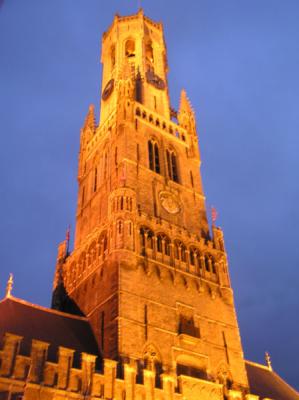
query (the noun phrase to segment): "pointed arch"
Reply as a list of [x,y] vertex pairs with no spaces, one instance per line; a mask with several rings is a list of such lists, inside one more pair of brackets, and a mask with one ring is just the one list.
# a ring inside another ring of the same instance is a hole
[[172,149],[167,149],[166,152],[167,170],[169,179],[173,180],[175,182],[179,183],[178,163],[177,158],[176,152]]
[[148,142],[148,152],[149,164],[149,168],[153,171],[160,174],[160,163],[159,148],[158,144],[154,139],[150,139]]

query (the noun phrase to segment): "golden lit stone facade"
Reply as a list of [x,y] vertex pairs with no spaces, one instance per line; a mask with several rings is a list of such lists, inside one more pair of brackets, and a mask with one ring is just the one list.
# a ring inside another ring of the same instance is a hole
[[230,281],[222,231],[214,225],[210,234],[200,173],[200,159],[194,112],[185,92],[181,93],[180,107],[177,112],[171,108],[167,80],[168,65],[162,25],[151,21],[140,10],[136,15],[125,17],[116,16],[109,30],[103,35],[102,56],[103,69],[100,122],[97,127],[93,105],[89,110],[81,135],[78,175],[79,186],[74,250],[69,254],[66,240],[59,247],[54,285],[53,306],[58,314],[79,312],[89,321],[98,345],[103,366],[100,371],[96,370],[96,356],[82,352],[81,368],[72,367],[74,350],[60,346],[56,363],[46,359],[49,343],[33,340],[30,356],[20,355],[21,337],[7,333],[1,353],[0,392],[13,385],[15,393],[25,393],[25,398],[99,398],[123,400],[186,399],[259,399],[256,395],[250,394]]
[[167,80],[167,59],[162,26],[151,21],[141,13],[129,17],[116,17],[111,27],[103,36],[102,49],[103,74],[100,125],[96,126],[93,106],[89,111],[81,136],[78,179],[79,185],[75,246],[74,251],[62,263],[62,277],[67,294],[91,322],[103,356],[118,360],[135,359],[141,367],[148,366],[152,369],[172,375],[184,373],[220,383],[226,380],[237,390],[247,390],[247,382],[239,333],[233,302],[233,296],[229,281],[227,261],[221,229],[214,227],[210,238],[199,167],[200,163],[194,113],[185,92],[182,91],[179,110],[176,114],[170,107]]

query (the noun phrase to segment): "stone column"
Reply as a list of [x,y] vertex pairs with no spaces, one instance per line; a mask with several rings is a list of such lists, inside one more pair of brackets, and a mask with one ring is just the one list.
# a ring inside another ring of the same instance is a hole
[[156,259],[157,257],[157,237],[155,236],[153,236],[153,259]]
[[42,381],[45,362],[47,359],[47,354],[50,343],[40,341],[32,339],[32,343],[31,352],[30,358],[31,356],[31,363],[29,371],[28,378],[29,382],[36,383],[38,383]]
[[155,380],[155,372],[151,370],[145,369],[143,370],[144,378],[144,385],[146,394],[145,399],[146,400],[154,400],[154,396]]
[[166,253],[166,246],[165,239],[162,239],[162,262],[164,262],[164,260]]
[[114,397],[115,389],[116,373],[117,361],[112,360],[108,359],[104,359],[104,398],[107,399],[113,399]]
[[81,357],[82,381],[82,393],[85,395],[90,395],[92,390],[93,378],[93,377],[95,370],[95,364],[97,356],[86,353],[82,353]]
[[228,393],[228,400],[242,400],[243,397],[241,392],[236,390],[229,390]]
[[194,251],[194,262],[196,275],[200,276],[200,262],[199,255],[197,251]]
[[16,357],[18,355],[21,341],[23,337],[9,333],[5,333],[4,338],[4,343],[1,357],[1,361],[0,376],[11,376],[13,373],[14,366]]
[[63,390],[67,389],[69,382],[70,370],[72,366],[73,362],[73,358],[74,350],[62,347],[59,347],[58,354],[58,380],[57,385],[58,389],[62,389]]
[[173,266],[175,265],[174,256],[174,244],[172,243],[169,244],[170,250],[170,265]]
[[200,262],[202,274],[203,277],[205,277],[205,259],[203,255],[201,255],[200,258]]
[[173,400],[174,396],[175,386],[175,377],[169,374],[164,373],[161,375],[162,377],[164,396],[164,398],[168,400]]
[[189,273],[190,270],[190,254],[189,250],[186,249],[185,251],[186,263],[186,268]]
[[124,375],[126,394],[126,400],[134,400],[135,398],[135,392],[136,372],[136,366],[131,363],[129,364],[125,363],[127,364],[124,364]]

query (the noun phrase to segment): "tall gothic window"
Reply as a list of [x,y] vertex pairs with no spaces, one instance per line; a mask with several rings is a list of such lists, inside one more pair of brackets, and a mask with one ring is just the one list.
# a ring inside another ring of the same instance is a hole
[[168,176],[170,179],[176,182],[179,182],[178,172],[177,163],[177,158],[175,152],[172,150],[167,150],[166,153],[167,162]]
[[157,173],[160,173],[160,168],[159,151],[158,144],[152,140],[148,141],[148,148],[149,162],[149,166],[151,170]]

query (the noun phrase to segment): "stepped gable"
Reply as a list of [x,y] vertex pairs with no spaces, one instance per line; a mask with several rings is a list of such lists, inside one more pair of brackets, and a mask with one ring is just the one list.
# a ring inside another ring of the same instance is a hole
[[99,355],[97,344],[88,321],[85,317],[80,317],[39,306],[30,303],[23,300],[12,297],[8,297],[0,301],[0,349],[3,345],[3,340],[5,332],[15,334],[23,337],[21,348],[21,354],[26,355],[30,355],[31,343],[32,339],[38,340],[50,343],[48,351],[48,361],[57,361],[58,346],[60,346],[76,350],[74,357],[75,365],[78,365],[80,358],[80,353],[85,352],[91,354]]
[[249,381],[250,393],[260,396],[260,398],[264,398],[284,400],[299,400],[299,394],[292,388],[280,377],[273,371],[271,371],[268,367],[255,363],[246,360],[245,364],[248,378]]

